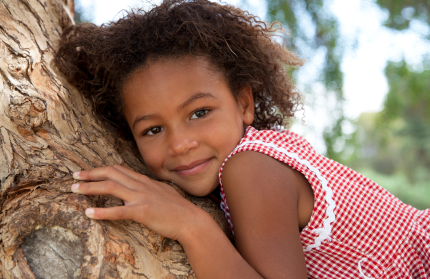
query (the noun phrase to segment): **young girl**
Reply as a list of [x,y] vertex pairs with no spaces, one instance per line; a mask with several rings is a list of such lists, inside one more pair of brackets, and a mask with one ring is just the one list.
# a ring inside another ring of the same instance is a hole
[[178,240],[182,245],[198,278],[430,278],[430,210],[420,211],[400,201],[375,183],[350,169],[320,155],[301,137],[289,131],[276,131],[271,128],[282,125],[292,117],[300,104],[300,96],[296,93],[287,73],[289,67],[299,65],[301,60],[271,39],[275,30],[248,13],[232,7],[202,0],[187,1],[169,0],[147,12],[131,12],[124,19],[99,27],[89,24],[71,27],[65,31],[57,57],[57,65],[74,85],[91,100],[97,114],[116,128],[123,137],[134,140],[148,168],[157,179],[172,182],[191,195],[206,196],[220,187],[223,209],[234,233],[235,247],[208,214],[183,198],[170,186],[120,166],[105,167],[75,173],[75,178],[88,182],[72,185],[73,192],[90,195],[111,195],[124,200],[124,206],[109,208],[90,208],[86,210],[87,217],[98,219],[132,219],[169,238]]

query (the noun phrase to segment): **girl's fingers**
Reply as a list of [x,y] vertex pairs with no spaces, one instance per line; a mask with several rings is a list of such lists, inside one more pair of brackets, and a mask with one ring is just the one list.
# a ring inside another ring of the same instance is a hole
[[101,220],[116,220],[129,219],[133,219],[134,213],[131,206],[117,206],[119,207],[101,208],[90,208],[86,209],[85,213],[89,218]]
[[120,165],[114,165],[113,167],[119,171],[132,178],[138,181],[150,180],[150,178],[145,175],[141,174],[130,169],[122,166]]
[[105,167],[100,167],[89,170],[83,170],[79,172],[75,172],[72,176],[76,179],[97,181],[104,180],[111,178],[116,174],[114,173],[121,173],[113,166],[107,166]]
[[88,195],[110,195],[125,201],[126,202],[130,202],[136,195],[135,191],[111,180],[103,181],[92,182],[77,184],[73,184],[71,188],[72,192]]
[[[120,165],[114,165],[113,167],[124,173],[126,175],[132,178],[138,182],[140,183],[144,183],[146,186],[155,185],[153,184],[155,181],[147,176],[140,173],[134,171],[128,168],[124,167]],[[171,186],[166,186],[169,185],[163,182],[159,182],[157,183],[158,187],[161,187],[165,189],[170,189],[173,187]]]
[[116,166],[108,166],[106,167],[95,168],[90,170],[84,170],[79,172],[75,172],[73,176],[76,179],[92,181],[101,181],[110,180],[127,187],[131,189],[136,189],[139,187],[137,181],[132,177],[125,173]]

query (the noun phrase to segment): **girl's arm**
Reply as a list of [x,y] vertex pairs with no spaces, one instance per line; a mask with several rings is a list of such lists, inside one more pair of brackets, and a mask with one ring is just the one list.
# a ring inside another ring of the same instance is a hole
[[[73,187],[74,192],[85,194],[108,194],[123,199],[126,206],[87,210],[86,214],[95,219],[132,219],[145,225],[166,237],[178,240],[183,246],[191,264],[198,278],[300,278],[300,269],[303,278],[307,278],[304,266],[304,259],[298,232],[297,220],[292,229],[280,232],[284,225],[285,221],[275,222],[268,222],[266,218],[258,208],[265,210],[257,204],[248,204],[246,200],[251,201],[259,194],[252,191],[252,184],[249,192],[245,188],[249,181],[245,168],[235,169],[237,164],[242,165],[242,160],[255,159],[237,154],[227,163],[223,176],[223,182],[227,195],[236,230],[236,240],[240,254],[233,246],[212,218],[205,212],[178,194],[174,189],[167,185],[150,179],[142,175],[120,166],[105,167],[81,172],[75,177],[82,180],[92,180],[96,182],[84,183]],[[275,212],[280,209],[286,214],[278,214],[279,218],[291,220],[288,216],[292,215],[297,219],[297,201],[293,202],[293,206],[283,208],[282,204],[291,202],[284,199],[279,205],[264,206]],[[264,204],[267,199],[271,200],[271,195],[266,195],[260,205]],[[261,175],[261,166],[255,165]],[[234,186],[237,191],[231,191],[230,185]],[[247,204],[253,208],[248,211]],[[260,154],[275,162],[275,160]],[[267,214],[274,213],[267,210]],[[271,215],[267,219],[274,219]],[[242,152],[246,154],[255,152]],[[240,193],[242,188],[245,193]],[[292,231],[294,236],[289,236]]]
[[287,165],[259,152],[245,151],[234,155],[227,162],[223,171],[222,181],[234,227],[236,248],[248,263],[265,278],[307,278],[303,249],[300,238],[299,229],[304,227],[308,222],[312,213],[313,205],[313,193],[309,184],[303,175]]

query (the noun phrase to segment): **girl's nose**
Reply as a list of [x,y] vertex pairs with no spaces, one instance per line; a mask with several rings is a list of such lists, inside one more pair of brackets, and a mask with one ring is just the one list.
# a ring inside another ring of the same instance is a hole
[[170,136],[170,143],[167,152],[169,156],[176,156],[186,154],[189,150],[194,149],[198,147],[198,141],[192,137],[183,132],[176,132]]

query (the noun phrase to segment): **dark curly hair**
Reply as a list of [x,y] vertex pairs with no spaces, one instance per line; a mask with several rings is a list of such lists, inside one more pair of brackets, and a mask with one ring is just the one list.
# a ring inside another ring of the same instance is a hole
[[245,85],[251,86],[255,103],[255,119],[252,126],[258,129],[267,129],[274,125],[285,125],[298,109],[301,101],[299,94],[294,91],[294,86],[288,72],[293,67],[301,65],[301,60],[272,39],[277,31],[283,31],[279,27],[263,22],[259,18],[232,6],[220,4],[204,0],[166,0],[161,4],[154,7],[149,11],[133,10],[116,22],[110,22],[99,27],[89,23],[67,27],[63,33],[55,60],[58,67],[65,75],[69,82],[80,90],[85,96],[91,100],[96,114],[109,123],[126,139],[132,139],[132,135],[124,116],[124,108],[121,94],[123,85],[135,70],[145,66],[148,60],[153,61],[162,58],[176,58],[192,54],[206,57],[212,65],[224,75],[234,96]]

